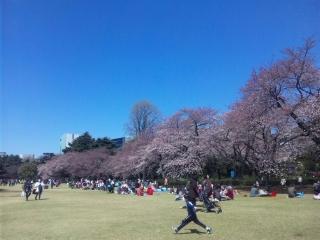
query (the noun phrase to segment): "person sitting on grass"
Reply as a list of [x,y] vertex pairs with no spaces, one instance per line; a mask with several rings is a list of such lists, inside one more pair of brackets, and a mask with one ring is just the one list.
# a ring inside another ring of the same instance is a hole
[[255,186],[257,185],[253,185],[251,188],[250,193],[250,197],[257,197],[259,195],[259,191],[257,187]]
[[142,184],[140,179],[136,179],[138,180],[135,182],[135,191],[136,195],[140,195],[137,193],[140,193],[140,189],[141,185]]
[[290,198],[294,198],[296,196],[296,192],[295,185],[292,183],[291,182],[288,188],[288,197]]
[[229,200],[234,200],[234,194],[235,196],[234,191],[234,190],[232,186],[228,186],[225,191],[225,195],[228,199]]
[[154,191],[153,185],[150,183],[148,187],[146,192],[148,196],[149,195],[153,195]]
[[121,194],[130,194],[131,193],[131,189],[129,187],[127,183],[127,181],[123,181],[121,187],[120,188]]
[[212,196],[213,194],[213,199],[216,201],[220,201],[222,200],[220,192],[221,192],[221,186],[219,185],[215,185],[213,188],[213,192]]
[[139,196],[144,196],[144,187],[142,183],[141,183],[139,187],[137,188],[136,189],[136,195]]
[[319,180],[313,185],[314,191],[314,197],[312,197],[316,200],[320,200],[320,182]]
[[176,201],[183,200],[184,199],[183,195],[184,197],[184,188],[182,188],[178,187],[176,190],[175,202]]
[[[233,191],[231,186],[221,186],[221,192],[220,190],[221,199],[222,201],[231,200],[233,199],[234,195],[233,197]],[[231,196],[232,198],[230,198]]]
[[170,188],[169,189],[169,193],[171,194],[175,194],[176,190],[173,186]]
[[82,184],[81,188],[84,190],[90,189],[89,188],[89,183],[88,185],[87,181],[83,181],[85,182],[82,182]]
[[107,188],[109,192],[110,193],[114,193],[114,181],[110,179],[107,181]]
[[264,189],[260,188],[258,191],[258,196],[260,197],[264,197],[271,196],[271,194],[267,193],[269,192]]
[[295,186],[295,184],[291,182],[288,188],[288,196],[289,198],[293,198],[297,197],[300,198],[304,196],[304,193],[302,192],[297,192]]

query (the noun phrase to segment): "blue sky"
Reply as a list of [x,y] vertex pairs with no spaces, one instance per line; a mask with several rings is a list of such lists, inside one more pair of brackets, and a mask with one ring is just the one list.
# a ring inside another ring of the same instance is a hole
[[108,136],[112,138],[125,135],[124,126],[127,121],[132,105],[137,101],[147,99],[156,105],[165,117],[184,107],[208,106],[223,112],[239,97],[240,88],[244,85],[253,69],[270,63],[278,58],[284,48],[301,45],[306,37],[314,36],[319,43],[314,52],[319,58],[320,32],[320,1],[314,0],[229,1],[221,0],[211,1],[161,0],[130,1],[54,0],[1,0],[0,4],[1,24],[0,47],[1,98],[0,151],[11,153],[27,153],[58,152],[60,135],[67,132],[81,133],[88,130],[94,137]]

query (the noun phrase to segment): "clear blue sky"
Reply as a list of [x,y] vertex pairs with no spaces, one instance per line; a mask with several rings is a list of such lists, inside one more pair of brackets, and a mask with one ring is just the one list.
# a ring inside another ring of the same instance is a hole
[[200,1],[176,0],[115,1],[73,0],[1,0],[0,4],[1,42],[1,126],[0,130],[1,138],[0,151],[11,153],[27,153],[58,152],[60,135],[67,132],[81,133],[88,130],[94,137],[120,137],[125,135],[124,125],[127,121],[132,104],[140,100],[147,99],[156,105],[165,117],[184,107],[210,106],[224,112],[239,96],[240,88],[244,85],[253,69],[276,60],[281,50],[287,47],[302,45],[303,39],[313,35],[319,44],[316,50],[319,57],[320,33],[320,1],[315,0],[229,1],[222,0]]

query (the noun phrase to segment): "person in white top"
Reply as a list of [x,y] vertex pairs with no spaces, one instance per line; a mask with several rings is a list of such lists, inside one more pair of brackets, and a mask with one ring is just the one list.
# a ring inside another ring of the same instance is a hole
[[34,186],[35,194],[36,194],[35,196],[35,200],[39,200],[38,199],[40,200],[42,192],[43,192],[43,184],[39,178],[38,180],[35,184]]

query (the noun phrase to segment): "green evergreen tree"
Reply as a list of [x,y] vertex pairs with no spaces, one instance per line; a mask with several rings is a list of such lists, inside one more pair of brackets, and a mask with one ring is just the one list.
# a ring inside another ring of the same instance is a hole
[[92,148],[94,145],[95,141],[88,132],[85,132],[85,133],[74,140],[69,146],[69,147],[63,150],[64,153],[71,151],[81,152],[87,150],[92,149]]
[[108,138],[107,137],[94,139],[91,136],[88,132],[85,132],[85,133],[74,140],[73,143],[68,146],[70,147],[65,148],[63,151],[64,153],[72,151],[73,152],[82,152],[88,150],[102,147],[106,147],[106,149],[111,150],[113,150],[115,147],[111,140]]
[[38,171],[37,166],[35,162],[26,162],[28,163],[23,163],[18,170],[18,174],[20,179],[36,179],[37,175],[38,175]]

